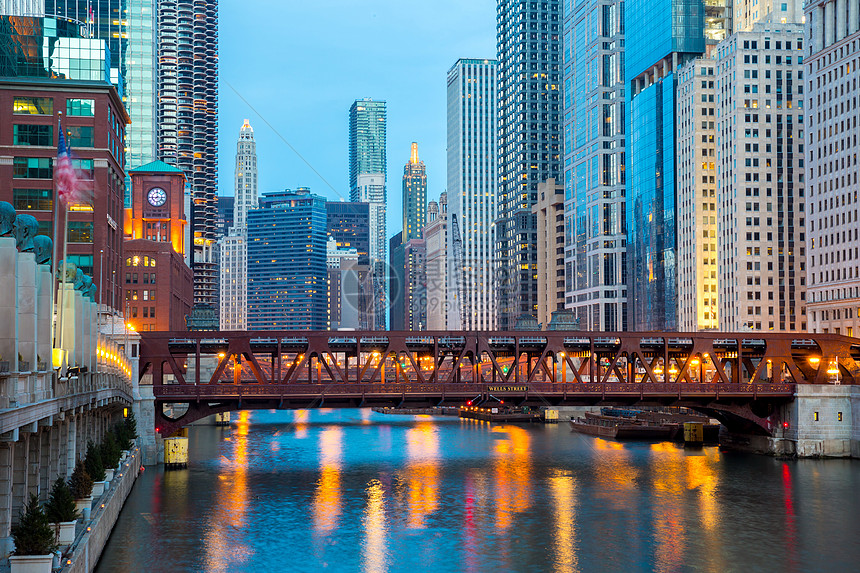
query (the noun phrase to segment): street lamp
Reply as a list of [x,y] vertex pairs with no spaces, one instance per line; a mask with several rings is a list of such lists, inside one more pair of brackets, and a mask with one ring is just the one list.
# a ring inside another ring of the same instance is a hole
[[839,374],[840,372],[838,367],[838,363],[836,359],[835,359],[830,362],[829,367],[826,373],[832,376],[835,376],[835,385],[840,385]]
[[558,356],[561,358],[562,376],[563,385],[564,384],[566,384],[566,363],[565,359],[566,355],[565,352],[560,352]]

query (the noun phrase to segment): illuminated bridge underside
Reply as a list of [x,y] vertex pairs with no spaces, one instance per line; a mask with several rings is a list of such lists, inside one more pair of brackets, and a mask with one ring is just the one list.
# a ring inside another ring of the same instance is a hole
[[860,340],[838,335],[803,334],[504,332],[243,332],[141,332],[141,362],[144,381],[150,377],[157,404],[156,427],[163,436],[212,413],[241,409],[461,405],[467,400],[504,401],[508,404],[538,406],[613,404],[656,404],[692,407],[718,418],[731,428],[768,434],[772,428],[768,417],[777,405],[793,400],[796,384],[853,384],[860,380]]

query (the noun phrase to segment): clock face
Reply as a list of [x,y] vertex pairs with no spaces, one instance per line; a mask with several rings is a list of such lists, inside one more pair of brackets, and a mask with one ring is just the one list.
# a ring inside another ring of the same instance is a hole
[[164,205],[167,199],[167,194],[165,190],[159,187],[155,187],[150,190],[148,194],[148,201],[152,206],[157,207]]

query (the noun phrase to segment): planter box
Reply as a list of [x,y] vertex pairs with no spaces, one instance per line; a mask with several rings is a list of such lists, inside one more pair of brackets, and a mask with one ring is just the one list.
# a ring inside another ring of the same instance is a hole
[[101,496],[104,492],[106,483],[105,481],[97,481],[93,483],[92,497],[97,498]]
[[75,501],[77,511],[83,515],[84,509],[90,509],[93,501],[93,497],[92,495],[88,497],[81,499]]
[[11,573],[52,573],[53,554],[46,555],[29,555],[23,556],[14,555],[9,557]]
[[109,482],[113,480],[115,470],[113,469],[106,469],[105,471],[106,475],[105,482]]
[[65,546],[71,545],[75,538],[76,526],[77,520],[66,522],[62,522],[54,524],[57,531],[58,541],[58,545]]

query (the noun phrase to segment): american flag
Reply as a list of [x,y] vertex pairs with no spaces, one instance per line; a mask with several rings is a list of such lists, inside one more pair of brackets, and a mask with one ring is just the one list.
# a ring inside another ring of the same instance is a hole
[[55,186],[56,192],[58,199],[68,205],[80,203],[84,200],[83,194],[79,180],[72,163],[70,150],[67,148],[62,128],[60,124],[59,130],[58,155],[54,170]]

